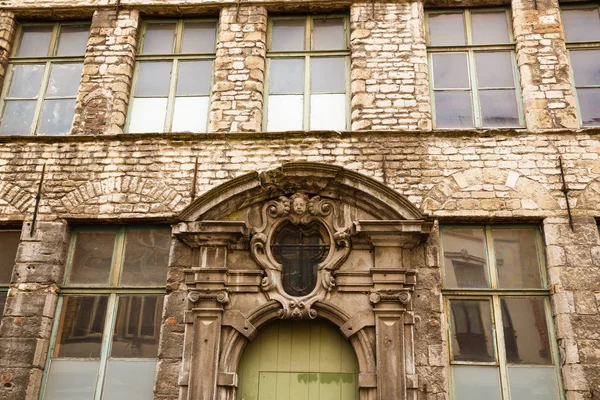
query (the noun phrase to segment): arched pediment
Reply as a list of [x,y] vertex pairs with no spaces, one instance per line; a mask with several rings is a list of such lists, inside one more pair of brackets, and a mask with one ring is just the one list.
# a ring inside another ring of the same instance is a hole
[[399,193],[370,177],[338,166],[306,162],[296,162],[283,165],[279,168],[262,173],[254,172],[238,177],[207,192],[183,210],[180,215],[181,221],[223,220],[236,211],[284,195],[300,191],[337,200],[350,205],[377,219],[384,220],[421,220],[425,218],[419,209]]

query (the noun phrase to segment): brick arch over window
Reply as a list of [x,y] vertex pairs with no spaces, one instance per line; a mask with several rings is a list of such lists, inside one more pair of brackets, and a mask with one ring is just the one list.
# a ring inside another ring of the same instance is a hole
[[555,197],[541,184],[512,170],[500,170],[492,168],[475,168],[456,173],[444,179],[428,192],[423,202],[423,209],[438,215],[449,213],[459,216],[462,211],[471,213],[479,211],[484,213],[491,212],[496,214],[509,215],[518,214],[524,211],[535,211],[550,215],[553,211],[561,208]]
[[55,208],[58,214],[100,215],[105,214],[142,214],[146,216],[150,214],[171,214],[179,211],[184,207],[183,198],[179,193],[161,182],[146,178],[126,176],[122,177],[113,177],[101,180],[86,182],[59,199],[59,203]]
[[589,183],[577,198],[577,200],[574,206],[575,209],[579,210],[600,211],[600,178],[596,178],[596,179]]
[[0,180],[0,215],[17,214],[25,214],[33,206],[35,199],[33,194],[28,192],[24,189],[12,183]]

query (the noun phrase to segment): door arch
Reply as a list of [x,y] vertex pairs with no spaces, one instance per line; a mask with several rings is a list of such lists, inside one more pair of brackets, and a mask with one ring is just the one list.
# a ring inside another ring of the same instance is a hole
[[295,320],[284,320],[271,323],[261,330],[255,339],[246,346],[241,358],[238,371],[239,381],[236,400],[358,400],[358,362],[352,347],[335,326],[321,319],[311,321]]

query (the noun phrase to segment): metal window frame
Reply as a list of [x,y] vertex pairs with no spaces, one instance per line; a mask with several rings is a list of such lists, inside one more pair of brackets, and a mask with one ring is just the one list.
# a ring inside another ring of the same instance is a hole
[[[554,369],[559,400],[564,400],[564,391],[559,367],[560,357],[555,334],[550,302],[550,291],[548,287],[542,235],[539,226],[526,224],[500,225],[478,224],[445,224],[440,226],[439,232],[440,238],[440,265],[442,272],[442,290],[444,315],[447,325],[447,350],[448,358],[447,362],[450,369],[448,374],[450,399],[457,400],[454,395],[454,387],[452,366],[488,366],[498,368],[500,395],[501,400],[510,400],[510,391],[508,379],[509,367],[519,367],[507,362],[501,304],[501,298],[537,298],[543,300],[552,363],[546,367]],[[518,229],[521,228],[533,229],[535,233],[536,250],[542,288],[502,289],[497,287],[497,267],[493,244],[492,229]],[[450,300],[462,300],[471,299],[488,300],[490,304],[494,357],[496,362],[462,361],[452,360],[452,322],[450,310]],[[446,270],[443,243],[445,230],[469,229],[482,228],[484,233],[483,237],[489,274],[490,288],[446,288],[446,281],[445,274]],[[527,364],[522,367],[531,366]]]
[[[442,130],[465,130],[482,128],[491,129],[525,129],[525,123],[518,67],[516,60],[516,43],[515,43],[510,9],[501,7],[492,8],[474,8],[427,10],[425,14],[425,28],[428,58],[428,65],[430,80],[430,95],[434,128]],[[512,127],[488,127],[483,124],[479,94],[480,90],[515,90],[519,125]],[[457,127],[453,128],[443,127],[437,127],[435,115],[435,92],[449,92],[452,91],[468,92],[471,103],[472,119],[473,125],[469,127]],[[510,51],[513,79],[513,87],[495,87],[491,88],[478,86],[475,57],[475,52],[492,52],[494,51]],[[469,82],[469,88],[435,89],[435,84],[433,70],[433,54],[454,54],[467,53],[467,74]],[[452,45],[434,46],[430,45],[429,16],[435,14],[462,14],[466,41],[464,45]],[[508,36],[508,42],[500,44],[473,44],[472,14],[489,12],[505,12]]]
[[600,124],[596,125],[590,125],[584,124],[582,116],[578,92],[579,88],[585,89],[590,88],[600,88],[600,85],[576,85],[575,76],[571,59],[571,50],[600,50],[600,40],[594,41],[588,41],[568,42],[566,34],[566,27],[562,15],[563,11],[566,10],[596,9],[599,14],[599,25],[600,23],[600,3],[581,3],[577,4],[560,4],[561,23],[561,27],[569,59],[569,65],[571,84],[575,91],[575,95],[577,114],[581,127],[598,127]]
[[[264,84],[264,95],[263,130],[267,131],[268,115],[269,109],[268,105],[269,99],[270,63],[272,59],[304,58],[303,97],[303,117],[302,130],[307,131],[311,129],[310,123],[311,111],[310,103],[311,93],[311,57],[344,57],[345,61],[345,109],[345,129],[349,131],[351,121],[350,92],[350,23],[348,14],[333,13],[335,14],[301,15],[286,15],[269,17],[267,31],[267,41],[266,68]],[[304,50],[296,50],[288,51],[280,50],[274,51],[270,50],[272,37],[273,21],[280,20],[305,20],[304,39]],[[314,26],[313,21],[321,19],[343,19],[344,39],[344,49],[336,50],[313,50],[313,30]],[[320,94],[343,94],[339,92],[325,92]]]
[[[125,128],[125,132],[129,132],[133,109],[132,104],[134,99],[138,98],[167,99],[167,105],[164,125],[161,132],[172,132],[173,119],[175,108],[175,102],[176,98],[190,97],[207,97],[208,101],[206,125],[203,130],[196,131],[201,133],[208,132],[210,123],[209,117],[212,99],[212,88],[214,85],[214,61],[216,58],[216,46],[218,41],[219,27],[218,18],[180,18],[178,19],[156,19],[144,21],[142,25],[138,47],[138,51],[136,54],[136,60],[127,118]],[[212,72],[210,78],[210,92],[206,95],[190,95],[176,96],[177,81],[179,77],[179,62],[186,61],[212,60],[213,64]],[[140,63],[149,62],[171,62],[171,70],[169,86],[169,91],[167,96],[135,96],[138,83]],[[215,22],[215,42],[214,51],[210,53],[181,53],[181,48],[183,41],[185,23],[195,23],[197,22],[205,23],[208,22]],[[144,54],[143,49],[146,31],[148,25],[156,24],[167,23],[175,24],[172,52],[163,54]]]
[[[6,104],[12,101],[20,101],[27,100],[36,102],[33,118],[28,135],[45,135],[39,133],[39,128],[41,124],[42,110],[46,100],[76,100],[79,90],[73,96],[48,96],[47,91],[52,66],[57,64],[76,63],[81,63],[82,67],[85,59],[85,53],[79,56],[56,56],[61,34],[62,27],[67,26],[87,26],[91,29],[91,23],[88,21],[72,21],[68,22],[34,23],[23,23],[18,26],[14,44],[9,61],[2,92],[0,95],[0,118],[5,110]],[[28,98],[8,98],[9,89],[12,83],[14,68],[19,65],[26,65],[29,64],[36,64],[45,66],[40,85],[40,88],[36,97]],[[21,42],[24,28],[33,26],[52,26],[52,32],[47,55],[34,57],[33,56],[21,57],[17,57],[16,54]],[[81,86],[81,79],[78,85]]]
[[[44,372],[39,396],[39,400],[43,400],[48,382],[48,377],[52,361],[56,359],[63,360],[97,360],[99,365],[94,392],[94,400],[102,400],[105,387],[108,362],[111,358],[111,348],[116,321],[119,297],[126,296],[153,295],[157,297],[163,297],[166,292],[166,286],[127,286],[119,284],[119,279],[122,272],[127,234],[128,230],[155,229],[168,229],[168,225],[125,225],[120,227],[100,226],[80,227],[72,230],[63,282],[53,322],[49,348],[46,359]],[[54,350],[61,321],[62,311],[65,297],[94,296],[107,296],[107,305],[102,336],[100,357],[91,359],[67,357],[53,357]],[[99,285],[68,284],[68,277],[71,271],[77,235],[80,232],[116,232],[108,284]],[[151,358],[119,358],[119,360],[125,359],[129,361],[146,361]]]

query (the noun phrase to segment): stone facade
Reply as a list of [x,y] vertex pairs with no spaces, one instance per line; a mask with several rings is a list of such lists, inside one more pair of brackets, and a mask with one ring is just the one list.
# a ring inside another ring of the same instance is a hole
[[[541,227],[565,400],[600,400],[600,239],[596,218],[600,218],[600,131],[579,128],[558,9],[555,1],[512,2],[512,13],[527,130],[432,131],[423,3],[310,3],[294,1],[248,5],[222,1],[222,7],[197,1],[122,0],[118,13],[109,1],[14,0],[0,14],[0,87],[15,37],[16,21],[49,18],[93,18],[71,135],[62,137],[0,137],[0,226],[24,226],[0,331],[0,399],[38,399],[65,262],[71,224],[168,222],[174,224],[154,397],[161,400],[213,398],[232,399],[236,384],[235,362],[224,363],[202,380],[194,373],[228,349],[237,355],[253,334],[243,335],[244,327],[257,329],[275,317],[281,308],[259,285],[264,269],[250,256],[248,227],[230,228],[248,208],[303,189],[360,209],[363,193],[379,193],[380,210],[370,215],[379,221],[426,220],[427,230],[409,233],[410,245],[367,239],[364,230],[344,268],[365,267],[358,253],[374,251],[374,269],[386,265],[405,281],[389,284],[392,290],[407,289],[411,301],[393,303],[395,315],[402,315],[402,345],[387,358],[375,341],[376,317],[390,317],[365,294],[377,288],[371,275],[352,296],[340,290],[338,299],[329,301],[345,312],[325,310],[323,298],[316,309],[336,323],[354,346],[372,351],[374,363],[359,383],[362,399],[414,398],[421,400],[441,400],[450,398],[446,315],[443,304],[439,225],[449,223],[532,223]],[[351,24],[351,132],[262,133],[267,16],[283,10],[297,13],[347,10]],[[158,15],[165,17],[220,15],[208,134],[124,134],[140,21]],[[229,259],[215,256],[209,268],[224,268],[247,284],[244,289],[219,275],[223,285],[212,287],[199,256],[220,246]],[[45,175],[35,226],[30,236],[38,185],[44,163]],[[219,320],[213,331],[196,331],[202,318]],[[396,386],[381,381],[396,367],[402,368]],[[216,220],[223,223],[209,226],[221,241],[207,235],[202,220]],[[212,298],[191,297],[209,287]],[[342,273],[335,276],[341,289],[349,278]],[[289,163],[309,163],[300,166],[290,175]],[[352,217],[355,228],[369,218]],[[350,319],[363,310],[371,317]],[[197,337],[213,340],[205,348]],[[364,333],[347,334],[350,325]],[[239,273],[242,264],[253,272]],[[568,205],[574,221],[570,228]],[[227,302],[216,294],[225,291]],[[262,307],[265,314],[251,314]],[[564,179],[558,162],[562,158]]]

